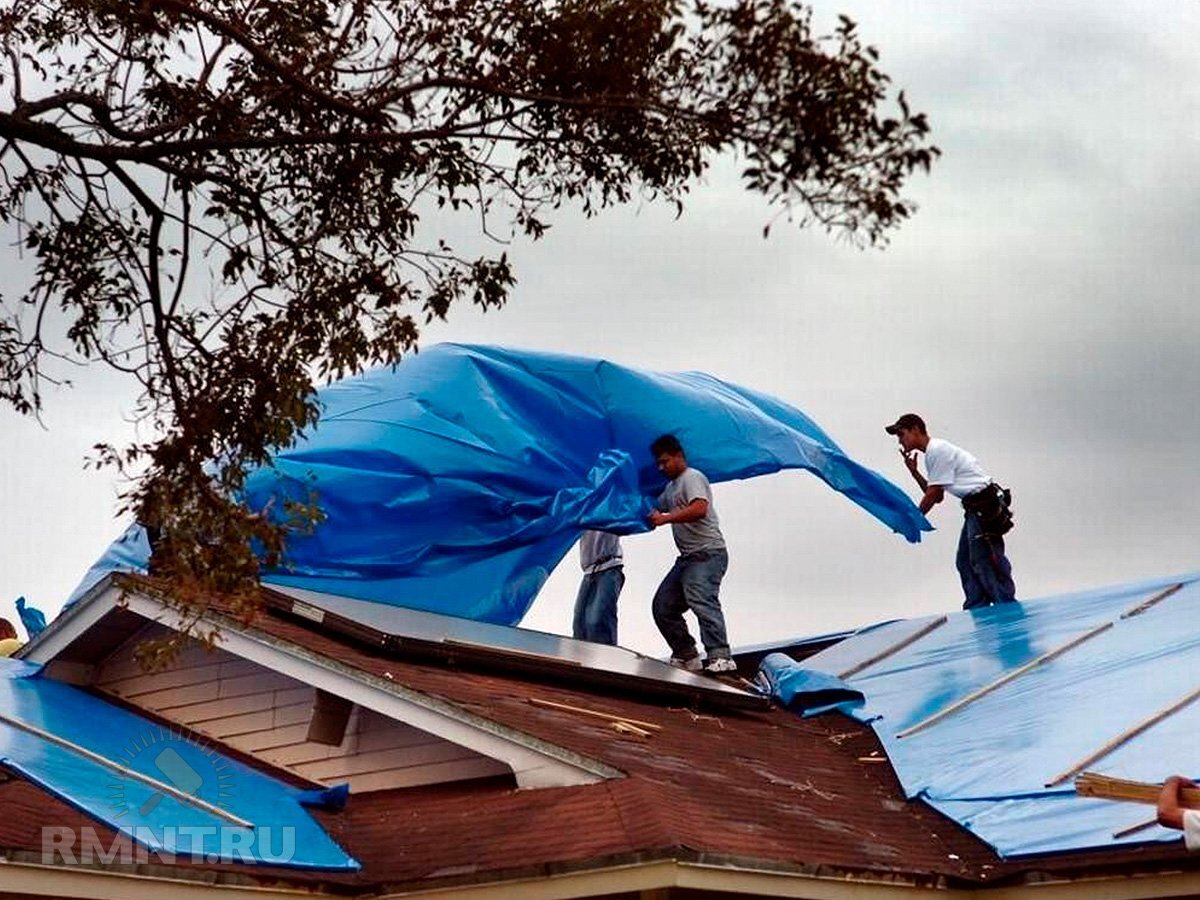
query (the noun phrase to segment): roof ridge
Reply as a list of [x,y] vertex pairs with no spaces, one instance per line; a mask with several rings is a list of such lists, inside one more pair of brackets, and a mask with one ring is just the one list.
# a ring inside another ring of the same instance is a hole
[[642,777],[628,777],[623,779],[611,780],[603,783],[630,847],[659,847],[665,849],[685,846],[682,837],[673,826],[672,817],[666,815],[667,806],[657,786]]

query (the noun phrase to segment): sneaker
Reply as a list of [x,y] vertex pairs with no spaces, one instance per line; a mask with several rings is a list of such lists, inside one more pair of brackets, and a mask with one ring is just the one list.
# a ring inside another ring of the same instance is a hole
[[672,656],[669,661],[669,665],[689,671],[701,671],[702,667],[700,658],[698,655],[686,659]]
[[732,673],[736,673],[738,669],[736,662],[728,657],[716,657],[708,659],[704,667],[704,672],[713,674]]

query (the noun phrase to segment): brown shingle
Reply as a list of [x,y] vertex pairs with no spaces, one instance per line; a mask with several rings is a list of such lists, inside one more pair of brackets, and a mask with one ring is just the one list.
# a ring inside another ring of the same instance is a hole
[[[442,699],[515,730],[609,764],[629,777],[587,787],[480,793],[396,792],[391,795],[421,821],[421,834],[435,836],[417,864],[405,852],[382,853],[376,839],[401,847],[395,833],[349,827],[352,850],[368,863],[369,876],[388,883],[422,878],[470,864],[476,873],[582,861],[595,857],[686,848],[697,853],[807,867],[826,866],[861,872],[902,873],[921,880],[942,877],[975,879],[983,866],[997,862],[991,850],[922,804],[905,802],[889,766],[856,761],[880,749],[871,730],[840,716],[805,720],[785,710],[702,712],[576,687],[540,683],[531,677],[456,669],[401,659],[321,633],[319,628],[268,612],[254,625],[259,630],[352,667]],[[661,725],[649,738],[617,734],[604,721],[529,703],[533,697]],[[361,808],[391,801],[369,796],[352,799],[350,817],[355,820]]]
[[[376,886],[420,887],[598,866],[609,862],[672,857],[737,862],[768,868],[883,876],[919,884],[1003,882],[1042,872],[1061,877],[1200,865],[1176,844],[1058,856],[1005,864],[983,843],[920,802],[907,802],[889,764],[860,761],[883,753],[871,729],[837,714],[806,720],[778,707],[761,711],[696,711],[603,688],[566,685],[533,675],[468,669],[405,658],[322,631],[319,625],[267,611],[252,626],[264,635],[452,704],[534,738],[606,763],[626,776],[584,786],[519,790],[506,778],[352,795],[345,811],[315,813],[334,838],[365,865],[359,875],[334,877],[231,866],[215,867],[249,877],[328,883],[341,890],[374,890]],[[0,846],[36,850],[40,824],[81,823],[85,817],[30,785],[16,780],[0,785],[0,801],[7,814],[0,823]],[[603,720],[531,704],[532,697],[660,725],[649,738],[617,733]]]

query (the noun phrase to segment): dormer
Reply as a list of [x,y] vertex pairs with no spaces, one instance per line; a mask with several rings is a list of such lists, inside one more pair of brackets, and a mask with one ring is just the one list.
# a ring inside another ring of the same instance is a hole
[[213,648],[192,642],[162,671],[144,672],[135,658],[136,647],[184,626],[180,613],[162,600],[149,580],[122,576],[105,581],[66,612],[22,652],[25,659],[44,664],[49,677],[85,686],[317,785],[348,783],[353,794],[505,776],[521,789],[585,784],[622,776],[616,769],[489,719],[485,710],[455,704],[406,683],[405,667],[416,664],[453,679],[489,667],[588,681],[611,688],[635,684],[639,692],[692,701],[702,696],[733,706],[759,703],[748,694],[626,650],[363,601],[295,590],[264,590],[266,609],[252,625],[244,625],[214,608],[204,614],[202,624],[218,631]]

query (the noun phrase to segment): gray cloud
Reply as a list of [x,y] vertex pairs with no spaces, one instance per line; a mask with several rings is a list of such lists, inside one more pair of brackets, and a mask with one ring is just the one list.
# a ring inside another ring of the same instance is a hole
[[[928,111],[945,159],[910,189],[922,208],[884,251],[860,251],[820,233],[775,225],[768,241],[759,236],[771,213],[737,187],[735,162],[718,165],[681,219],[659,206],[613,211],[591,220],[564,215],[541,244],[512,246],[521,282],[509,308],[485,316],[464,308],[427,333],[428,339],[491,342],[601,356],[652,369],[699,369],[779,395],[811,413],[854,456],[911,488],[883,422],[910,408],[922,412],[936,432],[965,446],[1015,492],[1018,524],[1009,541],[1020,595],[1029,597],[1198,568],[1196,510],[1200,489],[1194,449],[1200,441],[1196,238],[1200,179],[1192,171],[1200,134],[1200,64],[1191,48],[1200,12],[1192,3],[906,4],[856,2],[817,10],[825,21],[843,9],[856,19],[916,108]],[[805,474],[789,473],[716,488],[732,559],[724,595],[733,642],[746,644],[957,607],[961,601],[952,562],[960,513],[946,503],[931,515],[939,531],[912,547]],[[97,378],[50,407],[48,435],[7,415],[2,458],[6,502],[0,601],[22,592],[51,610],[116,531],[110,476],[82,473],[78,460],[94,440],[125,432],[118,417],[129,401],[110,380]],[[627,540],[629,582],[621,602],[622,641],[648,653],[666,650],[649,619],[649,595],[674,554],[667,534]],[[555,573],[526,624],[567,631],[578,574],[573,554]]]

